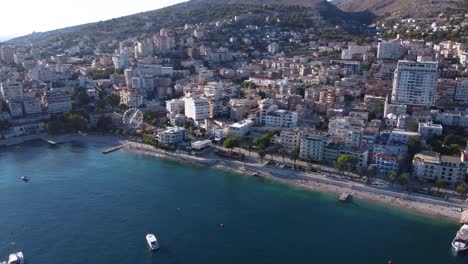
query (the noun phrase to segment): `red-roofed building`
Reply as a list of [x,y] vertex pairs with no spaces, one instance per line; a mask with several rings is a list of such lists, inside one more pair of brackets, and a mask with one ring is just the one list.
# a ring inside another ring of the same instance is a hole
[[393,155],[382,152],[379,152],[374,154],[374,162],[378,170],[378,173],[382,175],[386,175],[390,172],[397,172],[399,168],[397,157]]

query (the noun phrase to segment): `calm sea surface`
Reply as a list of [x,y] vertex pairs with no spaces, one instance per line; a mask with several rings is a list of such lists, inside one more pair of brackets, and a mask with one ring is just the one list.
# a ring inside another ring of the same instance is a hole
[[[468,263],[468,256],[453,256],[450,245],[458,226],[453,224],[366,203],[340,204],[335,197],[303,190],[271,181],[204,168],[200,168],[124,152],[117,152],[107,155],[100,154],[105,145],[72,143],[52,147],[39,142],[0,150],[0,257],[7,256],[11,249],[10,242],[16,241],[16,249],[22,249],[29,264],[98,263],[286,263],[342,264],[347,263],[371,264],[386,263],[391,257],[394,264],[413,263],[435,264]],[[156,233],[162,249],[154,253],[148,251],[144,238],[147,233]],[[30,177],[30,182],[24,184],[19,178],[24,175]],[[224,229],[219,228],[220,223],[226,224]]]

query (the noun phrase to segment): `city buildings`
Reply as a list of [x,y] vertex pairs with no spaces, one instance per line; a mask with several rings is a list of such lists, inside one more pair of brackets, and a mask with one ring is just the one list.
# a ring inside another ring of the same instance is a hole
[[437,85],[438,72],[437,70],[437,62],[423,62],[399,61],[394,77],[392,93],[392,103],[413,106],[431,107],[433,105],[434,95]]
[[413,173],[415,177],[420,177],[435,181],[436,180],[440,180],[451,183],[463,182],[466,176],[467,170],[467,161],[468,153],[462,152],[459,157],[440,155],[440,153],[429,151],[424,151],[419,153],[414,157],[413,162]]

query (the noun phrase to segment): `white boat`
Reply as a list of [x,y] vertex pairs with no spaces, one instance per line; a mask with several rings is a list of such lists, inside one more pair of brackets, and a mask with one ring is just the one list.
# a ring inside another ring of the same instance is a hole
[[25,176],[22,176],[21,179],[25,182],[29,181],[29,178]]
[[151,250],[155,250],[159,249],[159,244],[157,240],[155,235],[151,234],[147,234],[146,237],[147,242],[149,247]]
[[6,262],[2,262],[2,264],[4,263],[7,264],[24,264],[24,256],[22,252],[20,252],[22,251],[10,254]]
[[468,249],[468,225],[466,224],[464,224],[457,233],[453,241],[452,242],[452,246],[456,252],[459,252],[464,251]]

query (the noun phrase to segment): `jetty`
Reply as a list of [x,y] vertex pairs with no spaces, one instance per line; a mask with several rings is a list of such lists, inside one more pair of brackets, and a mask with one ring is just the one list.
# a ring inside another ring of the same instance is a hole
[[125,146],[127,144],[123,144],[121,145],[107,149],[102,152],[104,154],[108,154],[116,151],[119,150]]
[[348,193],[346,192],[344,193],[342,193],[339,199],[340,201],[345,202],[350,200],[352,196]]
[[57,142],[52,140],[48,140],[43,138],[43,140],[51,145],[57,145]]

